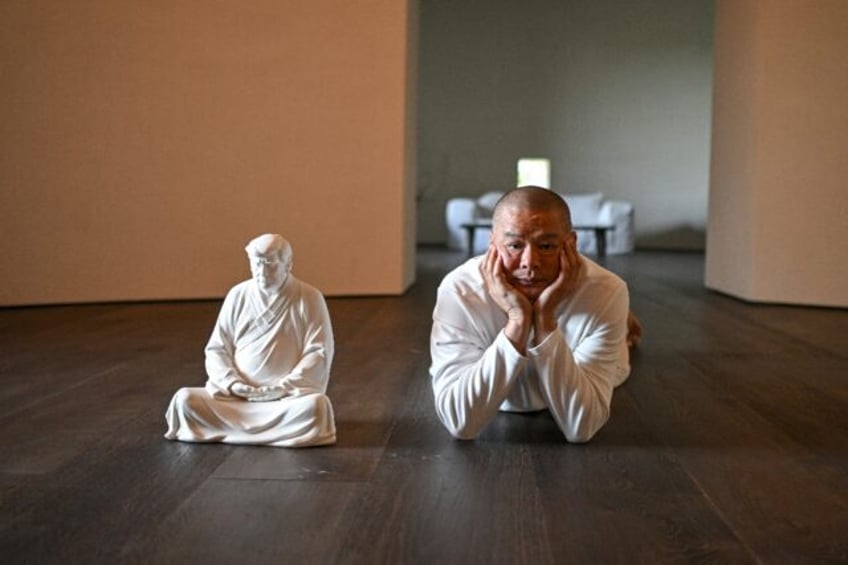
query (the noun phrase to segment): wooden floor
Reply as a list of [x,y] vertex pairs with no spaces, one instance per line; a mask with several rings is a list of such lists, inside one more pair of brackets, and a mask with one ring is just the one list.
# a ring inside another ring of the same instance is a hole
[[427,370],[429,322],[437,281],[462,256],[426,249],[419,255],[419,282],[403,297],[330,299],[338,350],[330,390],[340,434],[337,446],[302,450],[185,444],[163,440],[164,411],[171,394],[182,385],[200,385],[204,379],[202,350],[219,306],[211,302],[0,309],[0,439],[0,562],[5,563],[588,563],[791,563],[848,561],[848,311],[748,304],[703,289],[703,255],[656,253],[607,258],[607,265],[630,282],[633,308],[646,326],[645,342],[634,358],[631,380],[615,393],[611,421],[589,445],[566,445],[548,415],[499,415],[476,442],[457,442],[436,421]]

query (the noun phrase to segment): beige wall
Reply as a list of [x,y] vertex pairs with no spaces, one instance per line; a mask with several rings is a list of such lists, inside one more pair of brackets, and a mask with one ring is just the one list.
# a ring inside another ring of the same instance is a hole
[[635,205],[637,244],[643,247],[703,249],[707,210],[712,72],[713,0],[537,0],[529,3],[512,0],[477,1],[429,0],[421,5],[420,135],[419,154],[419,239],[426,242],[445,242],[445,201],[454,196],[477,196],[487,191],[512,187],[516,181],[516,161],[523,156],[551,158],[553,187],[566,192],[603,191],[608,197],[629,200]]
[[848,307],[848,191],[845,186],[848,174],[848,65],[844,56],[848,51],[848,4],[842,0],[719,0],[717,6],[712,155],[706,275],[707,286],[748,300]]
[[408,63],[415,60],[414,10],[398,0],[271,0],[221,3],[96,0],[37,2],[10,0],[0,4],[0,121],[3,125],[0,140],[0,271],[0,305],[221,296],[230,285],[249,276],[242,246],[260,232],[279,232],[291,239],[295,252],[295,273],[330,294],[391,294],[403,292],[414,280],[414,75]]

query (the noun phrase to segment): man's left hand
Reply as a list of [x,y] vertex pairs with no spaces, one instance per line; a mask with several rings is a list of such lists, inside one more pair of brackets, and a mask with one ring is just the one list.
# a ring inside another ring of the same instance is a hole
[[556,311],[559,305],[565,301],[575,290],[583,271],[583,264],[574,242],[567,242],[560,251],[560,268],[558,276],[549,286],[544,289],[535,302],[533,311],[535,336],[537,343],[543,341],[546,336],[556,328]]

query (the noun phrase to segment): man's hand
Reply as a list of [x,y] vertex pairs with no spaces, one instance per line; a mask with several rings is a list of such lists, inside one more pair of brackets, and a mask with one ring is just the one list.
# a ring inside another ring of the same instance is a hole
[[278,400],[286,395],[285,389],[281,386],[263,386],[256,389],[256,394],[248,398],[249,401],[254,402],[264,402]]
[[628,314],[627,323],[627,334],[626,341],[629,348],[634,348],[638,347],[642,339],[643,329],[641,322],[640,322],[631,309]]
[[491,244],[481,265],[481,271],[486,289],[493,300],[507,315],[508,320],[504,329],[506,337],[511,341],[518,351],[524,355],[531,325],[533,306],[527,298],[507,281],[499,251],[494,245]]
[[487,291],[494,301],[511,318],[532,313],[532,306],[529,300],[519,291],[509,283],[503,270],[503,264],[498,250],[494,245],[490,245],[481,267],[482,274]]
[[558,276],[550,285],[543,290],[533,306],[533,316],[534,338],[536,344],[541,343],[552,332],[556,329],[556,310],[569,296],[575,289],[583,272],[583,263],[576,249],[575,241],[568,241],[560,251],[560,268]]

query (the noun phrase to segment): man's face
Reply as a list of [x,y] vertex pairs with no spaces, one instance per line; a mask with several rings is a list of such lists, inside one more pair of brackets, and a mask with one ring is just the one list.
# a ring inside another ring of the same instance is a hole
[[278,291],[286,279],[288,273],[284,265],[276,254],[267,256],[261,255],[249,255],[252,276],[262,291],[269,292],[269,293]]
[[560,270],[560,253],[565,245],[576,246],[576,235],[566,227],[560,212],[552,210],[532,210],[515,206],[509,206],[500,210],[494,221],[492,236],[492,241],[500,255],[508,281],[513,286],[531,301],[535,301],[546,287],[556,279]]

